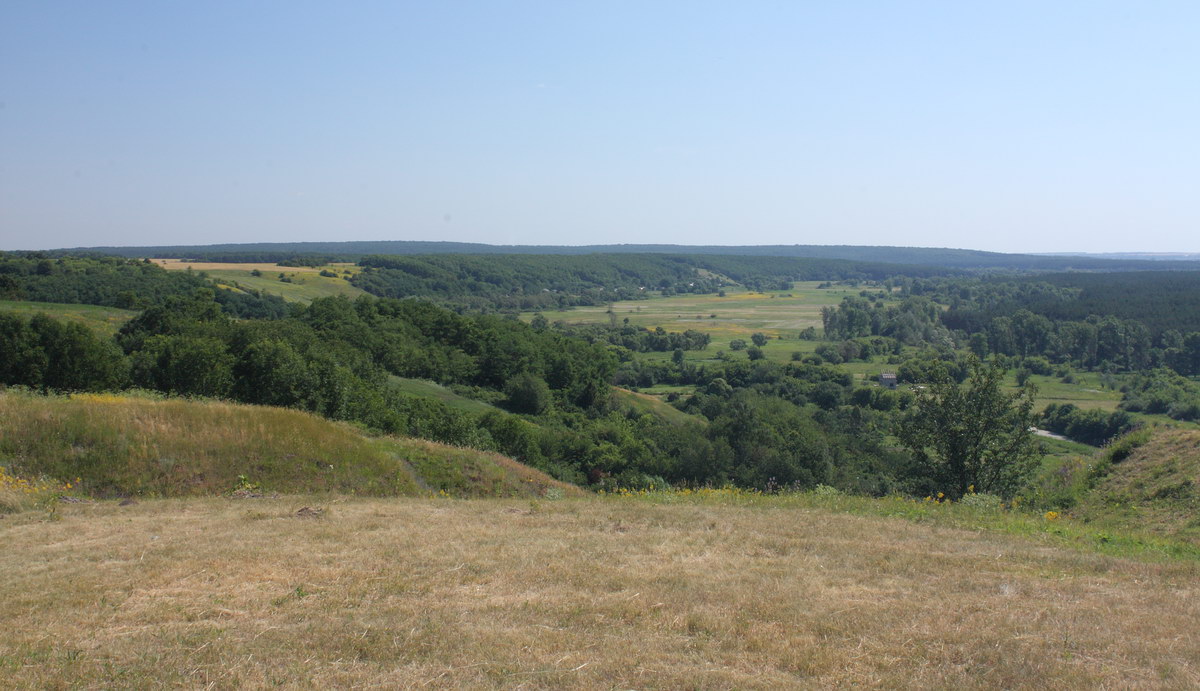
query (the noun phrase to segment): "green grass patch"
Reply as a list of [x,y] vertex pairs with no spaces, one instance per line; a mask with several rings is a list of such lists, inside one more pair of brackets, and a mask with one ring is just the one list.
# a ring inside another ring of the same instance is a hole
[[996,532],[1039,541],[1047,545],[1152,561],[1179,560],[1200,562],[1200,544],[1131,529],[1096,525],[1055,512],[1029,511],[1004,505],[992,497],[953,503],[897,497],[874,498],[850,495],[828,490],[775,494],[765,494],[750,490],[712,489],[633,492],[602,495],[610,501],[643,501],[666,504],[733,505],[754,507],[766,510],[818,510],[866,516],[896,518],[912,522],[961,529]]
[[483,413],[498,409],[487,403],[460,395],[448,388],[434,382],[426,380],[397,377],[393,375],[389,377],[389,381],[399,390],[410,395],[437,400],[452,408],[471,413]]
[[[339,273],[337,277],[327,277],[311,271],[299,271],[281,266],[278,271],[263,271],[261,276],[255,276],[248,270],[221,269],[204,271],[207,275],[221,286],[232,289],[251,289],[279,296],[286,300],[293,302],[308,303],[317,298],[343,296],[354,298],[367,293],[352,285]],[[287,281],[281,280],[280,273]]]
[[[701,417],[685,413],[664,400],[656,390],[646,390],[637,392],[615,387],[614,391],[618,399],[632,407],[639,412],[649,414],[668,422],[679,424],[695,423],[707,424],[706,420]],[[669,387],[680,390],[690,390],[691,387]]]

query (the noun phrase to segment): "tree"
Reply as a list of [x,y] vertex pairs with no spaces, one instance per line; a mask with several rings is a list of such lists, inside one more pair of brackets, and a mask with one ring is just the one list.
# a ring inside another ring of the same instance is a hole
[[941,361],[931,367],[923,388],[917,388],[914,403],[900,424],[897,436],[912,453],[932,486],[955,499],[972,490],[1009,497],[1021,488],[1037,461],[1037,450],[1032,432],[1034,387],[1029,385],[1010,395],[1000,389],[1005,371],[996,364],[987,365],[970,356],[966,381],[960,386]]
[[514,412],[535,415],[540,414],[548,408],[552,400],[550,389],[545,381],[532,373],[523,372],[516,375],[509,380],[505,388],[508,408]]
[[768,338],[765,334],[757,332],[752,334],[751,339],[755,346],[762,347],[766,345]]

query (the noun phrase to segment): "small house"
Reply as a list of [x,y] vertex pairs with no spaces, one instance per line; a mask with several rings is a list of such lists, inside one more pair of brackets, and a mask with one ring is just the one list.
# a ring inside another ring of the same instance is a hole
[[889,389],[896,389],[898,384],[897,376],[895,373],[887,372],[882,372],[879,377],[879,382],[880,386]]

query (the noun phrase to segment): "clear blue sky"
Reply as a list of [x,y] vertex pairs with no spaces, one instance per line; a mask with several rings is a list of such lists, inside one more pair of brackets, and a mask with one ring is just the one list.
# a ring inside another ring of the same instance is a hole
[[888,244],[1016,251],[1200,251],[1200,2],[800,2],[569,2],[125,2],[6,0],[0,4],[0,249],[267,241],[402,239],[544,244],[647,242],[698,244]]

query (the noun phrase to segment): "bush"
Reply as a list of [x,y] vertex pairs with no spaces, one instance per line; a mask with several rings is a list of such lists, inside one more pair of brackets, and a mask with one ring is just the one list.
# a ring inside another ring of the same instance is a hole
[[1129,433],[1118,439],[1108,446],[1106,457],[1111,463],[1118,463],[1124,460],[1130,456],[1134,450],[1148,442],[1150,437],[1149,429],[1140,429]]
[[549,407],[551,400],[551,393],[548,385],[543,379],[529,372],[523,372],[511,378],[505,386],[506,406],[514,412],[536,415],[541,414]]

